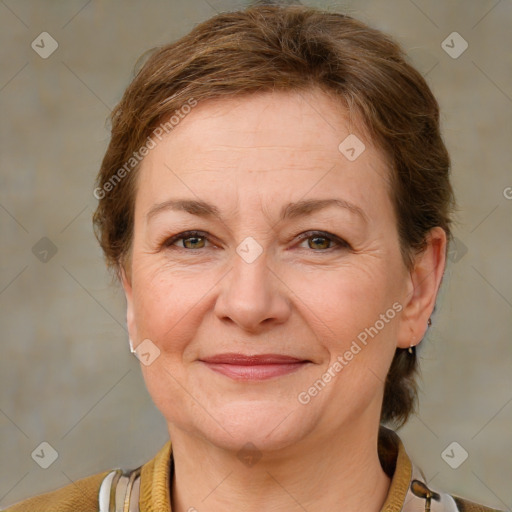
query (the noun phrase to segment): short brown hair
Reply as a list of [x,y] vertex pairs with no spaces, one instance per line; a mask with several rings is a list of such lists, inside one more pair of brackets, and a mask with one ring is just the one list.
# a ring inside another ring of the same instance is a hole
[[[181,107],[188,97],[196,101],[276,90],[303,91],[318,87],[360,116],[372,140],[384,153],[390,163],[391,197],[398,221],[398,231],[403,259],[408,268],[412,268],[415,254],[424,249],[427,232],[435,226],[443,227],[450,241],[451,214],[455,202],[449,178],[450,159],[440,134],[438,104],[422,75],[409,64],[401,48],[385,34],[343,14],[299,5],[283,6],[260,5],[233,12],[221,13],[202,23],[176,42],[154,49],[127,89],[111,115],[111,139],[97,177],[97,189],[106,190],[106,186],[157,126]],[[120,278],[120,269],[129,259],[132,244],[137,165],[101,195],[93,220],[96,235],[104,252],[108,267]],[[417,366],[416,354],[409,354],[403,349],[397,349],[385,385],[381,421],[403,425],[415,407],[417,398],[416,380]]]

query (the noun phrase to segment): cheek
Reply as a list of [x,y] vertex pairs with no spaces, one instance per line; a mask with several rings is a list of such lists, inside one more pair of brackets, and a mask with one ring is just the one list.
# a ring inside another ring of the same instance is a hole
[[197,331],[201,318],[200,310],[203,304],[201,299],[211,287],[204,285],[199,277],[188,279],[178,273],[167,270],[162,266],[146,265],[139,266],[134,273],[134,291],[135,319],[139,340],[150,339],[158,348],[160,352],[157,358],[148,366],[141,364],[141,369],[147,390],[156,406],[168,420],[186,424],[196,405],[187,391],[193,387],[188,382],[186,368],[183,364],[183,354]]
[[181,353],[194,335],[204,315],[204,309],[208,299],[208,294],[214,284],[204,273],[200,275],[193,273],[176,271],[158,263],[153,265],[142,265],[135,269],[133,290],[134,294],[134,313],[139,339],[149,338],[163,351],[167,353]]
[[[332,379],[331,393],[342,403],[352,396],[366,397],[361,403],[371,400],[384,381],[396,347],[396,328],[400,305],[394,298],[396,285],[382,264],[340,270],[315,282],[320,287],[312,288],[313,283],[307,283],[300,293],[304,295],[307,290],[319,290],[315,293],[309,293],[305,301],[308,307],[303,309],[308,316],[307,322],[312,326],[317,338],[323,345],[324,354],[328,357],[320,372],[329,371],[337,377]],[[332,378],[327,374],[326,379]]]
[[392,288],[383,270],[377,266],[372,267],[360,265],[356,267],[339,268],[330,272],[320,272],[305,278],[302,276],[293,288],[300,301],[308,307],[303,312],[310,311],[311,322],[318,325],[324,332],[325,339],[332,339],[335,343],[348,341],[366,327],[374,324],[381,314],[391,307],[394,301]]
[[377,391],[381,389],[396,347],[396,331],[397,319],[402,305],[394,299],[394,285],[384,272],[364,269],[358,269],[334,274],[323,282],[322,292],[310,294],[306,302],[308,306],[304,311],[310,311],[307,322],[318,327],[313,329],[321,342],[328,359],[319,371],[329,382],[329,392],[324,395],[324,400],[333,400],[343,406],[349,402],[362,407],[375,398]]

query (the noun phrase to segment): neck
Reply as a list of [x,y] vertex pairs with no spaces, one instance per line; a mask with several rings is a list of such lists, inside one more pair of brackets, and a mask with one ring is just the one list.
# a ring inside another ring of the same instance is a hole
[[319,438],[306,440],[282,450],[261,453],[261,459],[252,464],[242,464],[238,453],[224,450],[181,430],[170,428],[175,469],[171,488],[172,512],[208,511],[218,512],[236,508],[244,512],[269,511],[299,511],[318,512],[328,510],[344,512],[356,510],[379,512],[387,496],[390,482],[379,461],[377,449],[378,427],[363,430],[358,426],[323,439]]

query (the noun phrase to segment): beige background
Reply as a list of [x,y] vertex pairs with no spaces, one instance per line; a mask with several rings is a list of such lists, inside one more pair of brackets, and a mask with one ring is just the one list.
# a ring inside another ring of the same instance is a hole
[[[123,294],[110,283],[90,223],[95,204],[92,184],[109,138],[104,121],[128,84],[136,60],[147,48],[179,38],[196,24],[220,11],[242,6],[243,2],[206,0],[170,1],[4,1],[0,2],[0,57],[1,150],[0,223],[1,230],[0,303],[2,348],[0,367],[0,507],[116,466],[134,467],[150,459],[167,439],[166,425],[145,389],[136,360],[128,351]],[[509,511],[512,505],[512,313],[512,201],[503,194],[511,186],[512,96],[512,2],[503,0],[445,1],[408,0],[362,1],[305,3],[347,12],[395,36],[428,79],[442,106],[444,134],[453,159],[453,179],[460,207],[456,231],[459,249],[451,258],[429,338],[421,350],[423,376],[420,414],[401,431],[409,452],[433,486]],[[43,440],[55,448],[59,458],[47,469],[41,469],[30,455]],[[470,454],[458,469],[451,469],[440,455],[455,440]],[[467,50],[455,60],[440,45],[455,30],[470,44]],[[45,60],[30,45],[45,30],[58,42],[58,49]],[[49,246],[49,238],[57,251],[43,262],[33,252]]]

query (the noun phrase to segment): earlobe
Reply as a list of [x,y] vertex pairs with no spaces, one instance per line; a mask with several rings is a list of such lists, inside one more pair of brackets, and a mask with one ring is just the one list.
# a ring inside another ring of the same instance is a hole
[[119,275],[121,276],[121,280],[123,288],[128,300],[129,295],[131,300],[132,291],[131,280],[128,276],[124,266],[120,264],[119,271]]
[[446,265],[446,233],[441,227],[434,227],[427,236],[427,245],[424,251],[416,256],[413,269],[409,272],[409,280],[406,294],[402,301],[404,306],[401,316],[397,336],[397,347],[406,349],[419,343],[423,338],[428,327],[430,317],[434,309],[437,296]]
[[121,280],[125,295],[126,299],[127,309],[126,316],[127,314],[127,325],[129,334],[130,348],[132,348],[132,340],[137,340],[136,329],[134,317],[133,297],[133,293],[131,281],[127,275],[124,266],[121,266],[120,269]]

